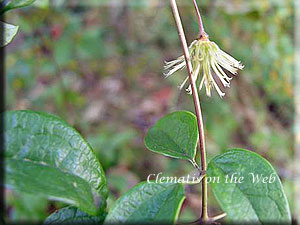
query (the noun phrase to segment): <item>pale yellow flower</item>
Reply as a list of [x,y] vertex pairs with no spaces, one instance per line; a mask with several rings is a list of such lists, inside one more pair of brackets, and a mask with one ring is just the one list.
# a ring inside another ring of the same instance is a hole
[[[238,61],[228,54],[220,49],[214,42],[208,40],[208,38],[203,38],[198,40],[194,40],[189,47],[189,52],[193,70],[193,76],[196,76],[196,80],[201,79],[199,89],[200,91],[204,83],[206,90],[206,94],[211,97],[211,89],[213,86],[221,97],[226,94],[221,91],[213,76],[213,72],[218,78],[224,87],[230,87],[230,81],[232,78],[227,76],[223,69],[225,69],[234,75],[237,74],[238,69],[243,69],[244,66]],[[181,56],[175,60],[168,62],[166,62],[164,68],[166,72],[163,74],[167,77],[171,75],[177,71],[186,67],[186,64],[184,56]],[[188,76],[178,88],[182,89],[188,80]],[[191,93],[191,85],[186,89],[190,95]]]

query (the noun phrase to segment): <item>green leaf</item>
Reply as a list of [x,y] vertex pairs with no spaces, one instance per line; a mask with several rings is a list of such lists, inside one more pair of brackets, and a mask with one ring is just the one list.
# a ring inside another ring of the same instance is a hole
[[[218,156],[211,160],[208,166],[207,175],[214,194],[221,207],[227,214],[230,220],[234,222],[245,222],[259,224],[272,224],[276,223],[278,224],[291,223],[291,216],[288,203],[280,180],[276,172],[270,163],[258,154],[247,150],[239,149],[232,149]],[[230,177],[233,176],[239,178],[240,183],[234,182],[235,180]],[[260,179],[259,182],[256,178],[257,174]],[[226,181],[226,175],[228,175],[227,182]],[[219,184],[217,181],[219,176]]]
[[36,1],[34,0],[10,0],[5,6],[2,11],[2,13],[3,13],[9,10],[19,8],[25,7],[30,5]]
[[93,193],[96,192],[99,198],[100,203],[100,207],[104,206],[108,191],[105,175],[101,166],[89,144],[84,140],[78,132],[65,122],[57,117],[42,112],[24,111],[13,111],[5,113],[5,127],[4,131],[5,137],[6,184],[20,191],[44,196],[51,199],[60,200],[73,205],[92,215],[98,214],[93,198]]
[[104,218],[102,217],[95,216],[91,216],[81,211],[75,207],[67,207],[59,210],[53,213],[48,217],[46,219],[43,224],[44,225],[62,225],[85,224],[94,225],[101,224]]
[[180,209],[185,196],[184,191],[182,184],[166,183],[154,183],[142,182],[131,189],[118,199],[113,207],[109,212],[105,220],[104,224],[106,224],[143,223],[146,221],[150,223],[173,223],[177,220]]
[[5,46],[10,43],[13,39],[14,37],[17,33],[19,27],[11,24],[0,22],[0,25],[1,29],[4,29],[3,43],[0,44],[1,47]]
[[163,154],[164,155],[176,158],[185,159],[194,162],[196,152],[196,148],[198,140],[198,136],[197,121],[196,116],[190,112],[184,111],[178,111],[169,114],[158,121],[148,132],[145,138],[145,144],[147,148],[151,151]]

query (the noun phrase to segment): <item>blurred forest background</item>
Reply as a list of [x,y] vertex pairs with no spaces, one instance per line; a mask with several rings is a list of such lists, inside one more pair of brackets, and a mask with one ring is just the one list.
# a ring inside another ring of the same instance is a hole
[[[106,172],[110,189],[109,206],[122,194],[138,182],[146,179],[149,174],[163,171],[165,175],[182,176],[192,171],[192,166],[185,161],[168,158],[148,151],[143,144],[144,135],[148,128],[164,115],[175,110],[187,110],[194,111],[191,97],[177,88],[184,78],[186,71],[182,71],[166,79],[162,75],[164,62],[183,54],[168,0],[114,0],[56,1],[38,0],[34,5],[6,13],[6,22],[20,26],[19,31],[13,41],[6,49],[6,110],[29,109],[49,112],[59,116],[76,128],[90,142]],[[215,91],[212,98],[207,97],[203,89],[200,94],[205,124],[208,159],[231,147],[242,147],[258,152],[272,163],[281,177],[293,214],[295,202],[293,200],[294,189],[292,163],[294,153],[293,144],[293,72],[294,54],[293,37],[294,25],[293,0],[198,0],[207,34],[224,50],[243,62],[245,69],[232,80],[231,88],[226,90],[226,96],[221,100]],[[6,216],[9,221],[40,221],[65,204],[46,200],[38,196],[26,195],[7,190],[6,195],[7,209]],[[200,213],[201,185],[194,185],[187,188],[187,195],[180,219],[185,221],[197,219]],[[189,43],[198,36],[198,27],[192,1],[178,0],[183,23]],[[211,192],[209,196],[210,205],[209,212],[212,216],[221,212]]]

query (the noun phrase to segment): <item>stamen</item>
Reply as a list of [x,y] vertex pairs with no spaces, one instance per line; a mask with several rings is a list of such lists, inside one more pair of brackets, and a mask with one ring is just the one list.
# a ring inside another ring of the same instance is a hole
[[[233,77],[229,77],[224,71],[224,69],[235,75],[239,69],[243,69],[244,67],[241,62],[236,60],[230,55],[219,48],[217,44],[208,40],[194,40],[189,47],[189,51],[191,60],[193,67],[193,74],[195,81],[202,75],[200,84],[199,85],[199,90],[201,90],[204,84],[207,96],[211,97],[211,88],[214,87],[221,98],[226,94],[223,93],[213,77],[212,72],[219,78],[221,82],[224,87],[230,87],[230,81]],[[176,59],[169,62],[165,62],[164,70],[167,72],[163,74],[167,77],[180,70],[184,69],[186,65],[184,56],[181,56]],[[181,89],[184,87],[189,78],[187,76],[179,87]],[[190,84],[186,90],[190,94],[192,93],[191,86]]]

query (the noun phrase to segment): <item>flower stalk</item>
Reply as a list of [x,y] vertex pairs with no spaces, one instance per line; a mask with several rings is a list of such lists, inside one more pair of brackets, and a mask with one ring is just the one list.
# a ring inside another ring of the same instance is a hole
[[[197,122],[199,133],[199,140],[200,144],[199,145],[201,156],[201,166],[202,174],[205,175],[207,169],[206,160],[205,140],[204,135],[204,131],[203,122],[200,103],[198,92],[196,86],[196,78],[193,74],[193,70],[188,47],[187,44],[185,35],[176,2],[175,0],[170,0],[172,11],[175,19],[176,25],[181,43],[184,54],[185,61],[188,73],[188,77],[190,82],[191,87],[191,91],[195,108],[196,118],[197,116]],[[203,222],[207,222],[209,218],[208,219],[207,206],[207,179],[204,175],[202,182],[202,208],[201,219]],[[203,24],[202,27],[203,29]]]
[[198,18],[199,30],[199,38],[203,38],[201,37],[206,36],[208,35],[205,33],[203,24],[199,9],[196,1],[197,0],[193,0],[193,2],[196,12]]

